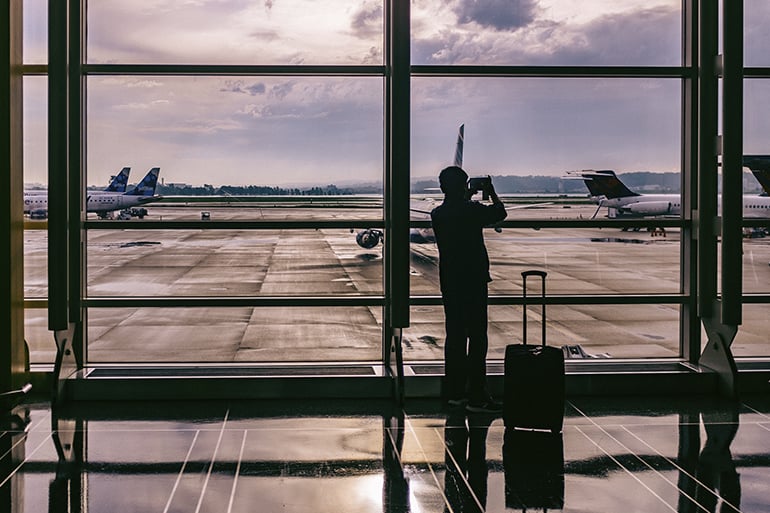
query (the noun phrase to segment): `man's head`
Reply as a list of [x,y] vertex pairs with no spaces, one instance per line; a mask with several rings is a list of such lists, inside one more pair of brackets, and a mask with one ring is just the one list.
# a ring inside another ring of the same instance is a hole
[[440,173],[439,178],[440,188],[445,195],[449,197],[464,197],[466,193],[468,177],[467,173],[461,168],[457,166],[452,166],[444,168]]

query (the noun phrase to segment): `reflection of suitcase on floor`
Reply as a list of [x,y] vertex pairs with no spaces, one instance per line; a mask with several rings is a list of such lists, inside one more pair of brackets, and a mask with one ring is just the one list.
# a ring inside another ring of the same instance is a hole
[[564,356],[561,348],[546,345],[546,308],[544,302],[542,308],[542,345],[527,344],[527,276],[539,276],[542,281],[542,297],[545,298],[545,284],[546,272],[535,270],[522,272],[523,286],[523,325],[522,344],[514,344],[506,346],[504,378],[504,406],[503,419],[507,428],[549,429],[553,432],[560,432],[563,424],[565,388]]
[[506,428],[503,449],[503,461],[505,480],[505,500],[506,508],[532,508],[563,509],[565,488],[564,471],[563,441],[561,434],[538,431],[528,431]]

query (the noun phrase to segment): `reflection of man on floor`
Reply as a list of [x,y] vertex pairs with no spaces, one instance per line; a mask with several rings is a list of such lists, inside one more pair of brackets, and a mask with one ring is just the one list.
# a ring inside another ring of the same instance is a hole
[[466,413],[454,411],[447,416],[444,435],[446,448],[445,459],[445,494],[451,510],[456,513],[482,513],[486,510],[488,470],[486,455],[487,436],[492,417],[488,415],[469,416],[466,423]]
[[443,203],[431,212],[432,225],[439,252],[439,271],[446,326],[444,394],[450,405],[457,406],[467,402],[466,408],[473,412],[501,412],[501,405],[492,399],[487,389],[486,379],[488,282],[492,281],[489,272],[489,260],[483,237],[483,228],[503,220],[508,213],[496,194],[490,179],[485,180],[480,189],[493,201],[489,206],[469,199],[476,190],[469,190],[467,174],[460,167],[452,166],[442,170],[439,176],[440,187],[445,196]]

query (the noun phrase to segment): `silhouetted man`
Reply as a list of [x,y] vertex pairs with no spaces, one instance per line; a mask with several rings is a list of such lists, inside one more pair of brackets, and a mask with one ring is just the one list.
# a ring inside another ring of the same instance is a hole
[[445,345],[445,371],[444,394],[450,405],[455,406],[465,404],[468,411],[477,412],[501,412],[501,405],[492,399],[487,389],[486,378],[488,284],[491,280],[489,272],[489,260],[483,237],[483,228],[503,220],[508,215],[489,178],[480,186],[493,202],[489,206],[469,199],[476,191],[469,188],[467,174],[460,167],[452,166],[442,170],[439,176],[440,187],[445,196],[443,203],[431,212],[432,225],[439,251],[439,268],[441,289],[445,315],[446,340]]

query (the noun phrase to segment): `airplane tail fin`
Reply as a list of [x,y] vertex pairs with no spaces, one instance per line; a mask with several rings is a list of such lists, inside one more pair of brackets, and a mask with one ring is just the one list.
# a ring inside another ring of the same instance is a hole
[[108,192],[121,193],[125,193],[127,186],[131,167],[123,167],[117,175],[113,177],[109,185],[104,190]]
[[152,196],[155,194],[160,168],[154,166],[147,174],[134,188],[124,194],[135,196]]
[[453,165],[458,167],[462,167],[463,163],[464,132],[464,123],[459,128],[454,157]]
[[770,195],[770,155],[745,155],[743,158],[743,165],[751,170],[755,177],[762,187],[765,195]]
[[609,199],[639,196],[639,194],[630,190],[617,176],[613,170],[599,170],[597,171],[584,171],[580,173],[584,180],[592,196],[604,196]]

